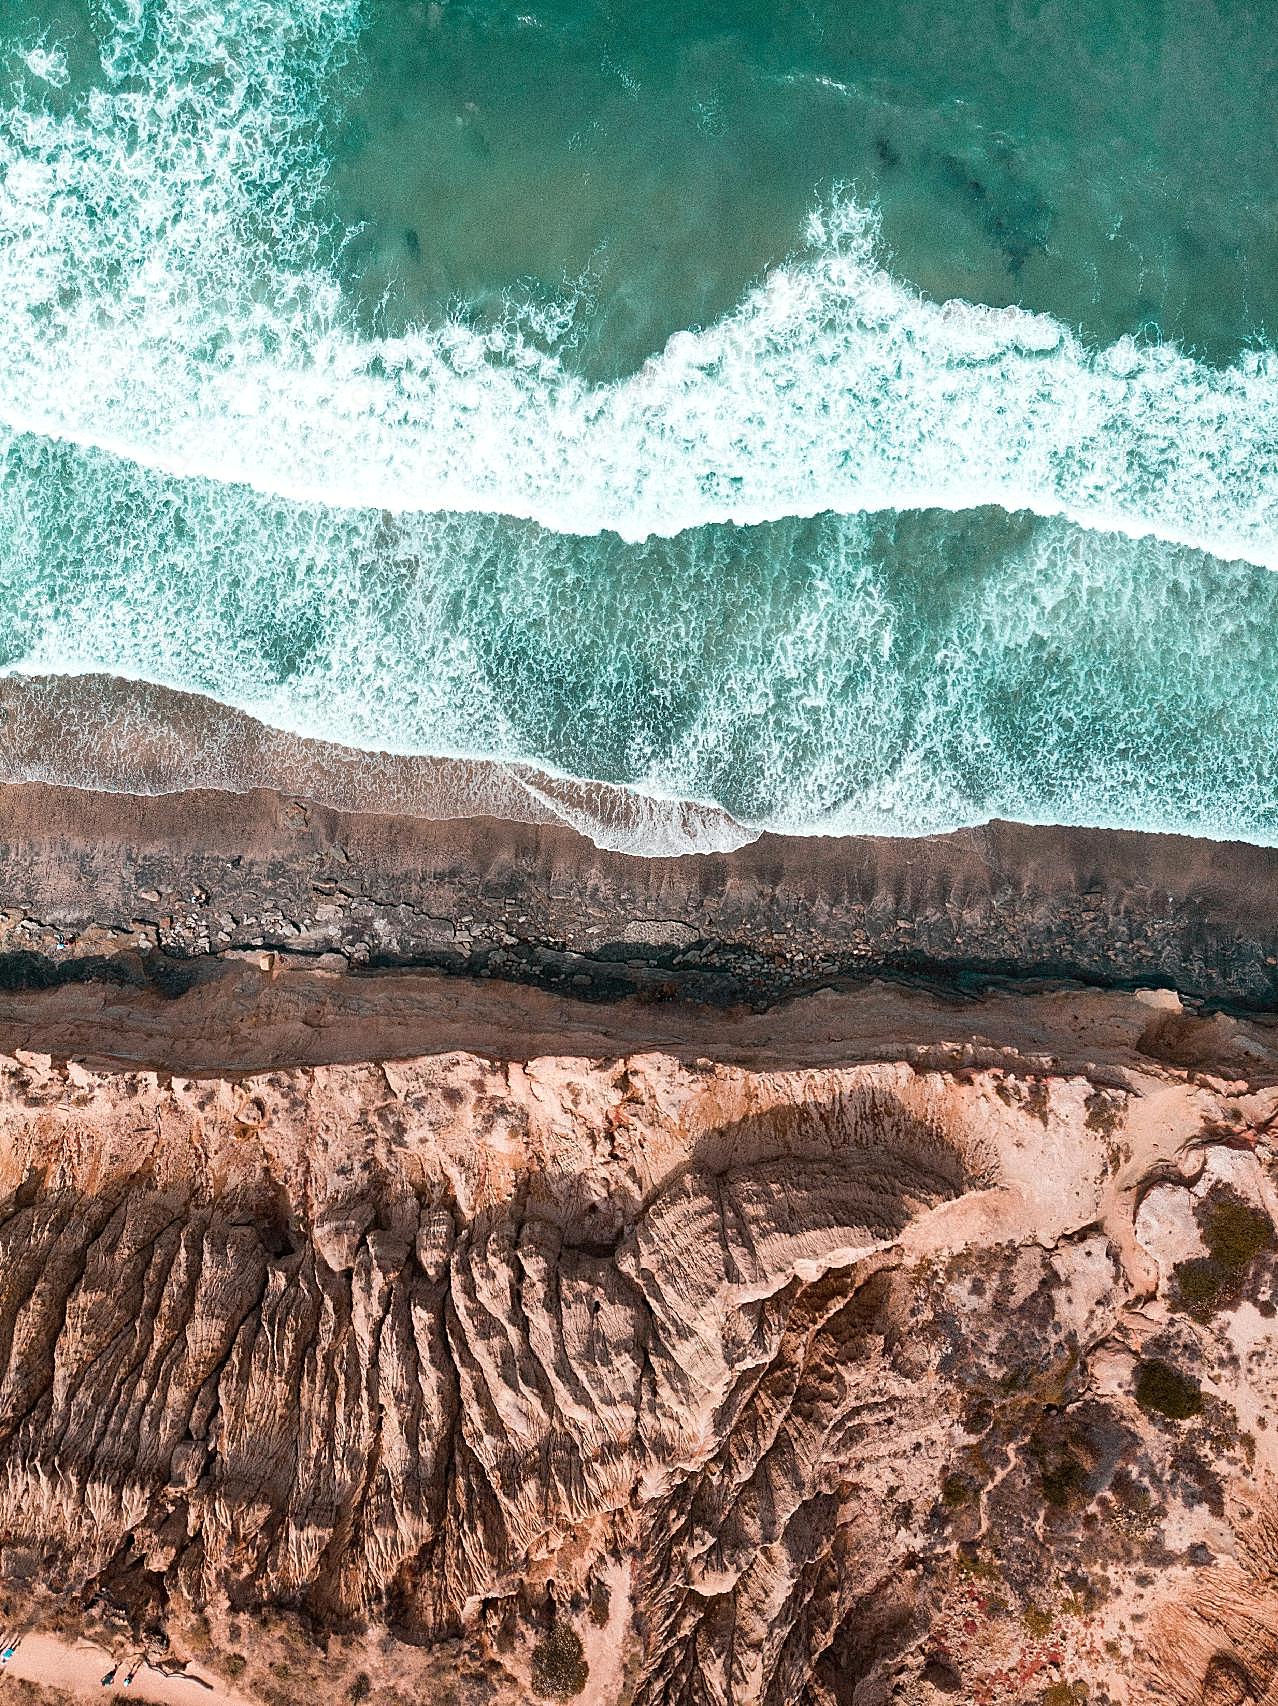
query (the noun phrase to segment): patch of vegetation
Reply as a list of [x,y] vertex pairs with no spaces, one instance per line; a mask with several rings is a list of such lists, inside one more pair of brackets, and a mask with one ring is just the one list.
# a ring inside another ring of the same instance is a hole
[[1046,1503],[1057,1509],[1068,1509],[1076,1506],[1087,1497],[1089,1474],[1087,1468],[1072,1451],[1066,1451],[1050,1461],[1040,1464],[1040,1477],[1043,1496]]
[[1242,1273],[1263,1250],[1274,1245],[1274,1225],[1265,1213],[1227,1190],[1211,1194],[1198,1208],[1199,1224],[1211,1255],[1233,1273]]
[[212,1652],[213,1644],[207,1618],[201,1613],[196,1613],[188,1623],[184,1632],[185,1643],[193,1656],[206,1656]]
[[990,1427],[994,1419],[994,1407],[988,1398],[979,1394],[969,1404],[964,1414],[962,1424],[964,1431],[970,1435],[978,1436],[984,1434]]
[[1077,1706],[1088,1699],[1088,1687],[1083,1681],[1067,1682],[1062,1680],[1049,1684],[1041,1696],[1041,1706]]
[[1175,1303],[1194,1318],[1203,1321],[1234,1300],[1236,1288],[1233,1278],[1220,1262],[1209,1256],[1187,1259],[1174,1266]]
[[956,1557],[957,1568],[962,1574],[982,1580],[1002,1583],[1002,1573],[998,1560],[982,1556],[978,1550],[961,1547]]
[[227,1676],[233,1679],[242,1675],[247,1666],[247,1661],[244,1655],[237,1652],[233,1652],[227,1655],[222,1662],[221,1668]]
[[570,1624],[558,1618],[549,1634],[534,1647],[532,1654],[532,1682],[536,1693],[556,1699],[567,1699],[583,1692],[588,1676],[588,1668],[581,1640]]
[[1037,1640],[1046,1637],[1053,1627],[1053,1619],[1050,1613],[1031,1603],[1023,1610],[1022,1619],[1028,1632]]
[[1195,1319],[1202,1321],[1239,1301],[1252,1265],[1259,1255],[1274,1246],[1274,1226],[1267,1215],[1225,1188],[1214,1192],[1196,1208],[1196,1218],[1209,1252],[1208,1256],[1192,1258],[1174,1266],[1175,1302]]
[[1144,1359],[1137,1365],[1134,1389],[1135,1400],[1143,1409],[1176,1421],[1186,1420],[1200,1413],[1203,1407],[1201,1389],[1195,1381],[1158,1359]]
[[1074,1412],[1062,1414],[1049,1407],[1042,1416],[1028,1442],[1028,1455],[1037,1468],[1044,1505],[1056,1511],[1077,1510],[1089,1502],[1091,1491],[1090,1480],[1095,1461],[1095,1451],[1085,1420]]
[[1085,1128],[1108,1139],[1123,1122],[1125,1109],[1124,1104],[1103,1090],[1094,1090],[1087,1097],[1085,1103]]
[[973,1503],[975,1495],[971,1484],[964,1476],[957,1474],[948,1474],[941,1483],[941,1499],[945,1507],[950,1510],[958,1510],[968,1507]]
[[357,1703],[366,1699],[371,1692],[371,1681],[367,1673],[361,1671],[355,1677],[349,1686],[347,1693],[350,1700]]
[[8,1682],[9,1689],[16,1693],[18,1698],[31,1703],[31,1706],[75,1706],[76,1697],[63,1689],[43,1682],[38,1683],[32,1679],[12,1677]]
[[1117,1505],[1124,1510],[1140,1516],[1147,1516],[1153,1511],[1154,1501],[1151,1491],[1133,1475],[1129,1469],[1122,1467],[1115,1472],[1110,1483],[1110,1494]]
[[597,1579],[592,1582],[590,1587],[588,1615],[592,1624],[599,1629],[605,1627],[609,1621],[611,1600],[610,1590],[606,1582],[601,1579]]
[[1050,1107],[1050,1094],[1046,1079],[1032,1078],[1028,1083],[1024,1106],[1026,1113],[1038,1119],[1045,1129],[1049,1123]]

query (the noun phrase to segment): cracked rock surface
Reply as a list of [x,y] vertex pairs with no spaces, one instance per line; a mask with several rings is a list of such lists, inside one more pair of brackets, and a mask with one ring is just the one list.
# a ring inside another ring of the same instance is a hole
[[[855,1061],[822,1003],[750,1046],[545,1046],[550,1009],[530,1005],[524,1050],[423,1046],[399,1058],[174,1075],[179,1039],[148,1032],[151,1059],[109,1069],[94,1050],[43,1051],[9,1032],[0,1061],[0,1595],[5,1619],[195,1660],[241,1699],[467,1703],[570,1699],[602,1706],[877,1706],[877,1702],[1266,1701],[1278,1695],[1278,1512],[1273,1505],[1278,1058],[1264,1027],[1187,1018],[1174,998],[1022,996],[1016,1011],[894,1009],[881,1028],[931,1038],[925,1052]],[[389,1013],[409,998],[391,978],[363,989]]]
[[255,951],[290,953],[327,969],[435,967],[459,976],[538,986],[600,1003],[633,993],[655,1002],[766,1006],[841,977],[882,972],[945,984],[995,974],[1078,978],[1106,986],[1157,983],[1198,999],[1272,1008],[1278,1001],[1278,853],[1270,849],[1165,836],[996,824],[918,840],[765,836],[733,853],[639,859],[602,851],[564,825],[429,818],[340,809],[262,788],[243,794],[205,790],[146,796],[27,784],[7,784],[0,799],[0,990],[100,980],[128,988],[180,989],[200,960]]

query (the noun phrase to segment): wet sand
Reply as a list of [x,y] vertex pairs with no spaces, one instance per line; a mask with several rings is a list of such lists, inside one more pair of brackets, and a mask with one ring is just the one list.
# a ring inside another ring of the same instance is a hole
[[[1278,851],[1181,837],[998,823],[924,839],[757,836],[718,813],[641,801],[623,789],[562,784],[521,767],[364,754],[291,736],[199,698],[111,678],[5,678],[0,684],[0,985],[18,989],[87,980],[180,993],[198,960],[243,951],[281,952],[338,972],[413,967],[539,985],[584,1001],[639,999],[761,1007],[842,979],[884,975],[964,991],[991,977],[1070,979],[1106,986],[1166,985],[1195,1000],[1265,1009],[1278,1005]],[[625,845],[709,846],[713,851],[634,857]]]

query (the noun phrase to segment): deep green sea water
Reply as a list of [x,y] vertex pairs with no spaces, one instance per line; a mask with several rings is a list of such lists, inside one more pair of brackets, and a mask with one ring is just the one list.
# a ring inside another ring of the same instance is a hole
[[514,7],[429,0],[7,0],[0,14],[0,670],[137,677],[209,695],[285,728],[377,750],[497,758],[722,806],[748,828],[913,834],[999,817],[1278,840],[1278,30],[1255,0],[903,0]]

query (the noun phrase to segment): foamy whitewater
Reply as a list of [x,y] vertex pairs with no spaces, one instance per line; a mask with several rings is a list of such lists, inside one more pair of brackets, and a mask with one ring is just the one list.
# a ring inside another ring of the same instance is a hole
[[[22,674],[112,674],[203,694],[293,733],[386,753],[478,757],[722,809],[742,830],[920,834],[995,817],[1276,839],[1275,721],[1278,537],[1278,357],[1256,341],[1211,364],[1134,330],[1096,346],[1044,311],[932,297],[894,272],[877,205],[846,181],[815,182],[788,249],[709,324],[677,330],[627,371],[600,380],[578,356],[590,278],[531,291],[514,278],[482,316],[461,300],[414,315],[362,299],[354,258],[362,221],[334,203],[329,149],[369,76],[362,33],[379,22],[352,0],[118,0],[86,10],[81,30],[27,2],[5,26],[0,147],[0,668]],[[966,199],[1008,250],[982,180]],[[402,244],[414,262],[433,237],[412,227]],[[1009,277],[1037,255],[1036,236],[1014,250]]]

